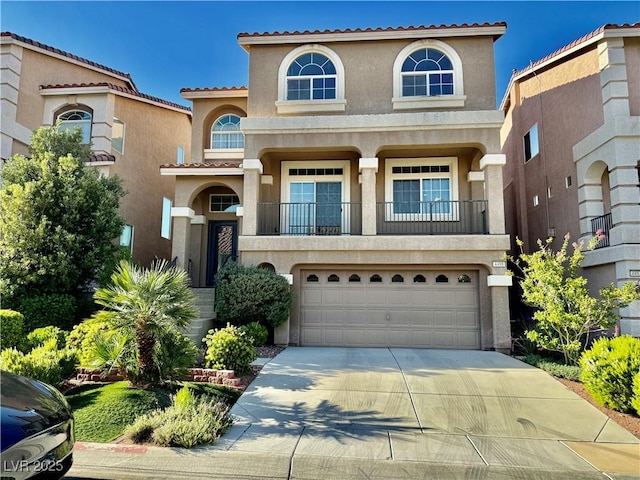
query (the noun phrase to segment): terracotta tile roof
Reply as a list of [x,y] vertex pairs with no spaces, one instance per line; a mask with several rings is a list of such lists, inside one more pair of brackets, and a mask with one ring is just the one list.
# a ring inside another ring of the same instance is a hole
[[160,165],[160,168],[169,168],[192,169],[208,169],[231,168],[241,168],[242,164],[241,160],[234,161],[230,160],[228,161],[214,161],[206,163],[195,163],[173,164],[164,164]]
[[163,104],[175,108],[183,110],[187,112],[191,112],[191,108],[186,106],[164,100],[160,98],[148,95],[135,90],[128,89],[124,87],[106,82],[101,82],[97,83],[64,84],[46,85],[41,85],[40,89],[52,89],[75,88],[81,88],[104,87],[141,98]]
[[5,37],[10,37],[16,40],[53,53],[64,56],[66,57],[102,70],[109,73],[122,77],[128,81],[133,89],[137,91],[137,89],[130,74],[105,66],[84,58],[47,45],[11,32],[1,32],[0,36]]
[[500,105],[504,105],[508,98],[508,95],[516,78],[528,72],[533,71],[539,66],[549,61],[558,56],[575,48],[608,30],[625,29],[635,29],[640,28],[640,22],[630,24],[624,24],[620,25],[616,24],[606,24],[591,32],[558,49],[524,68],[519,70],[515,69],[513,71],[502,101]]
[[517,76],[529,70],[533,69],[537,66],[546,62],[552,58],[561,54],[581,44],[602,33],[606,30],[615,29],[640,28],[640,22],[633,24],[625,24],[621,25],[609,24],[604,25],[595,30],[564,46],[531,64],[523,69],[514,71],[513,75]]
[[302,36],[307,35],[330,34],[359,33],[399,32],[421,31],[428,30],[442,30],[466,28],[495,27],[506,27],[506,22],[487,23],[480,24],[476,23],[470,24],[465,23],[458,25],[459,24],[443,25],[427,25],[401,27],[371,28],[342,29],[328,30],[302,31],[266,32],[258,32],[250,33],[246,32],[237,34],[238,39],[243,38],[259,38],[297,35]]
[[247,90],[247,86],[233,86],[229,87],[206,87],[184,88],[180,89],[180,93],[201,92],[223,92],[242,91]]
[[87,161],[91,163],[96,162],[115,162],[116,160],[115,156],[111,154],[92,154],[88,159]]

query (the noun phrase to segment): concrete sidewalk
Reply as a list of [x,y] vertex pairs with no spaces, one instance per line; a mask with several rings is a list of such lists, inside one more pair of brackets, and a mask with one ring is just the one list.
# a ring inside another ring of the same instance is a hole
[[544,372],[496,352],[395,349],[301,348],[289,347],[269,363],[231,410],[237,422],[215,446],[187,450],[150,447],[77,444],[75,464],[67,478],[115,478],[318,479],[457,479],[461,478],[536,479],[623,479],[640,478],[640,441]]

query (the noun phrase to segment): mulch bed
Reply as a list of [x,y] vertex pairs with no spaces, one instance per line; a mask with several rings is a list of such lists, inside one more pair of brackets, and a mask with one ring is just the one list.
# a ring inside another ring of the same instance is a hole
[[577,382],[561,378],[556,378],[556,380],[563,384],[568,388],[590,403],[615,422],[638,438],[640,438],[640,417],[634,415],[622,413],[602,406],[596,403],[589,393],[585,389],[582,383]]

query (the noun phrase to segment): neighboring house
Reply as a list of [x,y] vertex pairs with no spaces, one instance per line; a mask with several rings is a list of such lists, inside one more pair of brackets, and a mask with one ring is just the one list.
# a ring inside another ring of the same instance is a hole
[[[501,106],[506,115],[501,134],[504,153],[507,159],[504,176],[507,230],[515,243],[516,236],[523,240],[527,251],[535,251],[537,240],[554,237],[553,247],[558,248],[568,232],[572,241],[587,241],[600,229],[605,237],[595,250],[586,254],[583,272],[594,292],[611,283],[618,285],[640,281],[640,22],[633,25],[606,25],[519,71],[514,72]],[[620,332],[640,337],[640,301],[621,311]]]
[[502,171],[505,160],[499,140],[504,113],[496,109],[494,43],[506,31],[505,23],[312,32],[239,34],[239,43],[249,54],[249,88],[183,88],[182,95],[193,102],[193,126],[191,158],[183,164],[162,165],[161,175],[176,179],[173,254],[189,271],[195,287],[213,287],[216,271],[229,258],[272,269],[290,278],[296,296],[289,321],[276,331],[276,342],[297,345],[391,346],[510,350],[508,291],[511,281],[503,257],[510,244],[505,230]]
[[146,266],[156,257],[170,259],[171,251],[170,211],[174,193],[174,178],[160,176],[158,168],[161,163],[181,161],[185,152],[190,152],[191,130],[191,112],[189,108],[140,93],[129,75],[85,59],[9,32],[0,35],[1,58],[1,105],[2,115],[0,153],[2,160],[16,154],[27,155],[32,131],[44,125],[54,125],[59,119],[63,128],[81,128],[86,142],[91,142],[94,153],[86,163],[100,169],[105,176],[118,175],[122,180],[127,194],[121,201],[120,210],[127,223],[119,242],[132,250],[134,260]]

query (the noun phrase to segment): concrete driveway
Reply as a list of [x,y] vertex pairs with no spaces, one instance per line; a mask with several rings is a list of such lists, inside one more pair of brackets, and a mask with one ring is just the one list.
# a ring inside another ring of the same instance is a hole
[[504,355],[493,352],[383,348],[289,348],[265,365],[258,377],[232,409],[237,422],[215,448],[287,458],[289,478],[542,478],[608,478],[635,478],[640,475],[640,447],[638,439],[544,372]]
[[103,444],[76,444],[74,465],[67,478],[77,480],[98,479],[165,480],[186,479],[337,480],[366,479],[446,480],[451,479],[547,480],[566,479],[640,479],[640,441],[603,414],[542,371],[496,352],[402,349],[288,348],[269,363],[231,410],[237,422],[216,445],[189,449]]

